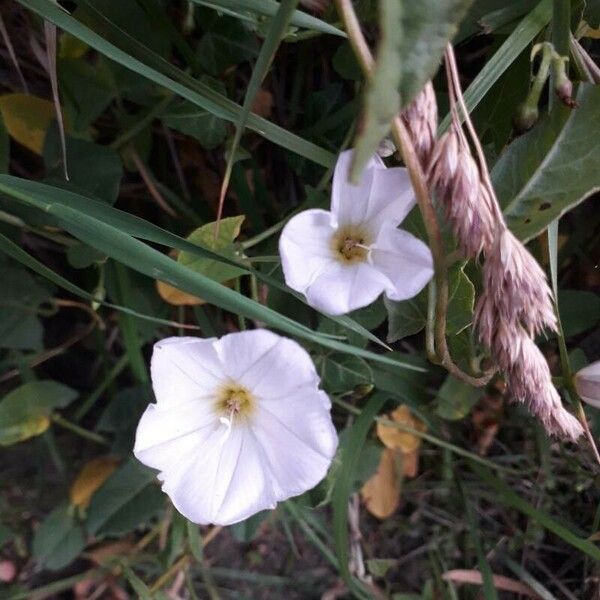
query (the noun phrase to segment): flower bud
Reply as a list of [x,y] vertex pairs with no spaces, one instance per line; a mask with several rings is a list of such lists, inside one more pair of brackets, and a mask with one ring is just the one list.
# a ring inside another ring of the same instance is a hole
[[526,102],[519,106],[513,120],[515,128],[520,132],[526,131],[532,128],[538,120],[539,116],[539,111],[537,105]]
[[575,387],[582,400],[588,404],[600,409],[600,361],[596,361],[577,372],[574,378]]
[[573,108],[577,105],[576,101],[572,98],[573,89],[573,85],[566,72],[566,68],[567,58],[558,56],[553,60],[553,64],[555,80],[554,85],[555,92],[560,100],[566,105]]

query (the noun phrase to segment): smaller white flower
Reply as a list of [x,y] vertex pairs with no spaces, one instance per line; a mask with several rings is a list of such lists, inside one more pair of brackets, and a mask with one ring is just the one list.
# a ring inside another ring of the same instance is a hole
[[596,361],[578,371],[575,376],[574,380],[576,389],[582,400],[594,407],[600,408],[600,361]]
[[250,330],[217,338],[170,337],[155,344],[151,364],[152,381],[157,403],[148,406],[137,427],[134,454],[141,462],[160,471],[158,476],[176,508],[191,521],[201,524],[229,525],[241,521],[262,510],[275,508],[276,503],[309,490],[324,478],[337,448],[337,435],[330,416],[331,401],[319,387],[319,378],[308,353],[296,342],[264,330]]
[[344,314],[372,303],[383,292],[392,300],[404,300],[412,297],[421,291],[433,275],[433,260],[428,246],[408,232],[397,228],[414,206],[416,201],[407,171],[403,168],[387,168],[377,155],[372,158],[366,168],[359,186],[348,183],[348,173],[353,151],[345,151],[338,157],[333,179],[331,210],[311,209],[294,216],[285,226],[280,237],[279,248],[286,285],[304,294],[309,304],[322,312],[333,315]]

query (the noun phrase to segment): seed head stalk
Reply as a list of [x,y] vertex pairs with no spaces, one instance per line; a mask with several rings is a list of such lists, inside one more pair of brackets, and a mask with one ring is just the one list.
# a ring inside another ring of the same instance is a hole
[[[441,365],[453,375],[471,385],[480,387],[487,384],[494,372],[488,372],[479,377],[474,377],[464,372],[453,362],[448,349],[446,337],[446,323],[449,294],[447,268],[442,235],[431,199],[425,175],[410,135],[400,116],[396,116],[392,123],[392,136],[409,174],[418,204],[425,226],[434,264],[435,308],[435,327],[428,332],[428,353],[431,361]],[[374,63],[371,51],[364,37],[351,0],[336,0],[336,7],[345,28],[351,46],[367,80],[370,79]]]

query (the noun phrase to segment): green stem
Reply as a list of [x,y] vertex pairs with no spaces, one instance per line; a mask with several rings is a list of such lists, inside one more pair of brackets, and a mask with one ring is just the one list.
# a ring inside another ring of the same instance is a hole
[[125,368],[129,361],[127,354],[124,354],[117,362],[101,383],[88,397],[79,407],[75,414],[75,421],[80,421],[89,411],[95,403],[111,384]]
[[65,419],[60,414],[53,414],[50,419],[56,424],[75,433],[81,437],[102,445],[107,446],[109,445],[108,441],[101,435],[87,430],[74,423]]

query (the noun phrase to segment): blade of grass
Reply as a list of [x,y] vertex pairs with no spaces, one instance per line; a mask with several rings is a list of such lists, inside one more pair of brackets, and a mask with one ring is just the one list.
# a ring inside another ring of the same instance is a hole
[[21,190],[16,190],[0,182],[0,190],[37,208],[41,208],[56,218],[60,226],[79,239],[129,267],[155,279],[159,279],[180,289],[186,291],[235,314],[259,321],[287,333],[338,351],[359,356],[396,367],[422,371],[422,369],[352,345],[346,344],[314,331],[275,311],[222,285],[203,275],[188,268],[106,222],[97,219],[84,212],[56,202],[51,204],[46,200],[37,199]]
[[235,124],[235,134],[230,148],[225,171],[220,191],[217,218],[218,222],[221,218],[225,197],[228,187],[233,165],[236,159],[236,154],[252,108],[257,93],[268,71],[298,3],[298,0],[282,0],[271,22],[266,36],[262,45],[248,85],[239,117]]
[[501,556],[502,562],[522,581],[538,594],[541,600],[557,600],[557,598],[544,586],[519,564],[506,556]]
[[[254,269],[247,264],[232,260],[204,247],[192,243],[131,214],[116,209],[108,205],[62,189],[6,175],[0,175],[0,189],[11,190],[10,194],[14,197],[30,203],[34,198],[37,207],[47,211],[49,206],[54,203],[59,203],[83,212],[90,216],[115,227],[134,237],[192,253],[241,268],[252,274],[267,284],[292,295],[304,303],[306,299],[277,280],[262,272]],[[370,332],[347,316],[337,317],[328,318],[389,350],[389,347]],[[320,334],[324,337],[331,337],[324,334]]]
[[[552,0],[541,0],[537,6],[527,15],[523,19],[492,57],[485,65],[464,93],[465,102],[468,110],[472,112],[494,84],[542,29],[549,23],[552,15]],[[440,133],[445,131],[451,122],[449,113],[442,122],[439,128]]]
[[348,505],[350,496],[353,490],[359,456],[375,417],[383,406],[387,398],[384,394],[376,393],[368,401],[347,434],[346,443],[341,450],[341,463],[332,495],[334,539],[340,574],[354,594],[360,598],[370,598],[369,592],[359,581],[355,579],[349,569],[349,562]]
[[[142,344],[132,318],[128,314],[120,313],[118,317],[119,324],[121,331],[125,348],[133,374],[140,383],[145,384],[149,382],[149,378],[144,357],[141,350]],[[120,263],[114,262],[117,300],[121,303],[126,305],[131,303],[131,291],[127,271]]]
[[[251,11],[266,16],[274,17],[279,9],[280,4],[274,0],[212,0],[208,1],[200,0],[192,0],[195,4],[209,6],[212,8],[219,7],[233,12],[240,11]],[[328,23],[296,9],[292,14],[290,23],[294,26],[334,35],[342,37],[346,37],[345,32]]]
[[465,513],[467,521],[469,533],[474,546],[477,557],[478,568],[481,575],[485,600],[497,600],[498,597],[493,578],[493,572],[486,558],[481,541],[480,531],[474,516],[472,506],[470,500],[466,495],[460,480],[456,479],[456,485],[465,508]]
[[470,466],[474,473],[495,492],[494,497],[497,502],[511,507],[526,515],[570,545],[596,561],[600,561],[600,549],[591,542],[573,533],[565,526],[560,524],[545,512],[537,509],[510,489],[508,485],[494,475],[487,469],[471,460]]
[[[126,307],[104,301],[103,299],[95,296],[80,288],[56,273],[32,257],[6,237],[0,233],[0,250],[30,269],[51,281],[58,286],[73,294],[85,299],[127,314],[139,319],[170,327],[181,327],[181,324],[176,322],[158,318],[135,311]],[[196,329],[192,325],[185,328]]]
[[[242,111],[240,106],[206,84],[185,73],[129,36],[107,19],[88,2],[80,1],[79,4],[88,10],[103,23],[102,37],[75,19],[67,12],[54,3],[43,0],[17,0],[20,4],[56,25],[118,63],[144,77],[166,88],[220,118],[234,122]],[[248,127],[267,139],[318,164],[327,167],[335,161],[333,154],[252,113],[248,119]]]

